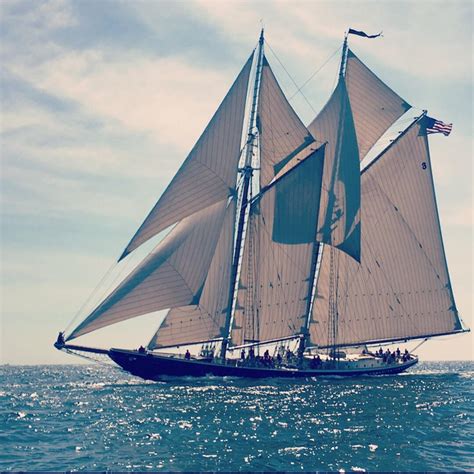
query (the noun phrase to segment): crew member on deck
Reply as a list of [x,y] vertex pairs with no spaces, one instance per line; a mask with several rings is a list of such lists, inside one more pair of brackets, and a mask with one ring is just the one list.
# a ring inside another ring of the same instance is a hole
[[185,357],[186,360],[190,360],[191,359],[191,355],[189,351],[190,350],[186,350]]

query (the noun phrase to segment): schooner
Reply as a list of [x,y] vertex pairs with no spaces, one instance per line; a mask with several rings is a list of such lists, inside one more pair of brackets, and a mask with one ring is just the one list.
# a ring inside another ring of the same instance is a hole
[[[448,271],[437,208],[427,136],[433,121],[424,111],[361,171],[360,163],[382,136],[411,106],[381,80],[351,51],[345,36],[337,85],[325,107],[308,126],[304,125],[287,100],[265,56],[263,30],[258,43],[224,99],[176,175],[126,247],[119,261],[169,227],[169,233],[103,301],[69,334],[60,333],[55,345],[58,349],[81,354],[104,353],[124,369],[143,378],[158,379],[164,375],[230,375],[252,377],[303,377],[323,375],[354,375],[399,373],[418,362],[415,354],[372,352],[369,346],[466,332],[458,315]],[[170,310],[145,349],[99,349],[70,343],[78,337],[116,323],[164,309]],[[201,348],[198,355],[191,355],[190,348]]]

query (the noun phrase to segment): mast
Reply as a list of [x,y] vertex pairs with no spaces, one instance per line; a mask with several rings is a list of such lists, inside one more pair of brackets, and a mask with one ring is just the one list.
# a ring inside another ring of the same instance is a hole
[[[312,259],[307,298],[308,302],[305,317],[305,322],[301,329],[300,342],[298,349],[298,357],[301,359],[303,355],[307,342],[309,334],[309,326],[311,319],[312,309],[315,295],[316,285],[318,274],[318,263],[321,259],[324,248],[324,243],[316,243],[316,237],[313,246]],[[346,32],[344,38],[342,50],[341,61],[339,71],[339,80],[344,80],[345,71],[347,62],[348,38],[348,32]],[[337,336],[336,337],[337,330],[335,326],[337,325],[337,320],[333,321],[334,328],[331,339],[335,345],[336,344]],[[331,262],[333,257],[333,249],[331,246]],[[333,179],[335,176],[335,170],[333,170]],[[335,307],[335,314],[337,314],[337,307]]]
[[313,245],[312,257],[310,273],[308,280],[308,289],[307,300],[308,302],[305,315],[305,322],[301,329],[300,340],[298,350],[298,357],[301,361],[305,350],[309,333],[309,326],[311,318],[313,302],[315,295],[315,287],[317,279],[317,265],[322,252],[323,244],[319,244],[318,242],[314,242]]
[[339,73],[339,78],[342,79],[344,78],[347,61],[348,38],[348,32],[346,32],[344,38],[343,44],[341,61]]
[[231,274],[231,279],[229,293],[228,305],[224,330],[224,336],[221,348],[221,358],[225,360],[228,345],[230,338],[231,323],[235,301],[236,288],[238,281],[238,274],[239,262],[243,245],[243,239],[246,221],[246,217],[248,213],[249,193],[251,190],[253,172],[252,161],[256,138],[256,121],[257,105],[261,80],[263,57],[264,29],[262,28],[259,40],[256,71],[251,109],[250,115],[248,137],[246,145],[246,150],[245,163],[243,168],[238,171],[243,175],[242,190],[242,197],[240,207],[237,211],[238,219],[236,239]]
[[[333,358],[336,358],[336,353],[338,334],[338,310],[337,306],[338,294],[339,269],[336,262],[337,256],[334,248],[331,244],[330,251],[330,265],[329,288],[329,312],[328,317],[329,321],[328,328],[328,347],[332,348]],[[346,32],[344,38],[341,61],[339,72],[339,81],[344,81],[347,62],[348,38],[348,32]],[[338,137],[337,138],[338,146],[342,139],[342,127],[339,123]],[[335,168],[333,171],[333,180],[335,177]],[[341,109],[342,111],[345,105],[341,104]]]

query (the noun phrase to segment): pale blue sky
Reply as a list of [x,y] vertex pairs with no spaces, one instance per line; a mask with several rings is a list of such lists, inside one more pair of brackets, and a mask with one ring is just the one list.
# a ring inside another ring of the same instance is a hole
[[[341,44],[344,32],[349,26],[371,32],[385,31],[382,39],[351,38],[351,46],[356,54],[416,109],[407,116],[411,118],[425,108],[435,117],[455,124],[451,137],[431,136],[432,159],[449,268],[460,314],[470,327],[472,315],[472,3],[468,1],[371,2],[235,1],[2,1],[0,5],[1,74],[2,288],[1,363],[70,363],[76,360],[52,349],[58,331],[64,329],[118,255],[176,171],[218,105],[256,43],[262,18],[268,43],[298,84],[304,83]],[[291,102],[306,124],[327,100],[333,86],[339,58],[337,54],[302,90],[311,105],[299,94]],[[148,341],[157,324],[156,314],[100,331],[89,342],[135,347]],[[472,358],[472,335],[465,335],[426,344],[419,354],[426,359]],[[285,92],[291,98],[296,89],[269,48],[266,53]]]

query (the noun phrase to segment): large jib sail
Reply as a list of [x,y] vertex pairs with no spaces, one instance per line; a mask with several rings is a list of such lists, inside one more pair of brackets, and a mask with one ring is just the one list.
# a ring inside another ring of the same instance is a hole
[[196,304],[199,302],[225,218],[226,213],[232,212],[233,206],[227,206],[227,198],[182,220],[150,254],[137,267],[68,337],[69,340],[98,329],[135,317],[164,309]]
[[349,49],[346,62],[344,66],[344,52],[338,84],[327,104],[308,127],[314,137],[327,144],[318,229],[318,240],[344,251],[356,260],[360,260],[360,185],[359,162],[380,137],[410,106],[374,75]]
[[[338,252],[339,279],[337,299],[338,317],[338,345],[351,345],[438,335],[461,331],[461,326],[452,291],[444,252],[436,203],[424,118],[412,124],[403,134],[363,171],[361,180],[363,232],[361,262],[357,263],[342,252]],[[310,328],[311,342],[320,346],[328,345],[330,266],[329,252],[325,252],[322,259]]]
[[161,325],[148,344],[148,349],[155,349],[165,346],[212,340],[222,337],[223,328],[227,311],[233,248],[234,236],[235,202],[233,199],[227,211],[226,216],[200,299],[198,304],[174,308],[169,311]]
[[229,196],[235,188],[240,151],[249,77],[253,59],[253,53],[244,66],[236,80],[200,138],[171,182],[123,252],[121,259],[152,237],[173,224],[194,213]]

